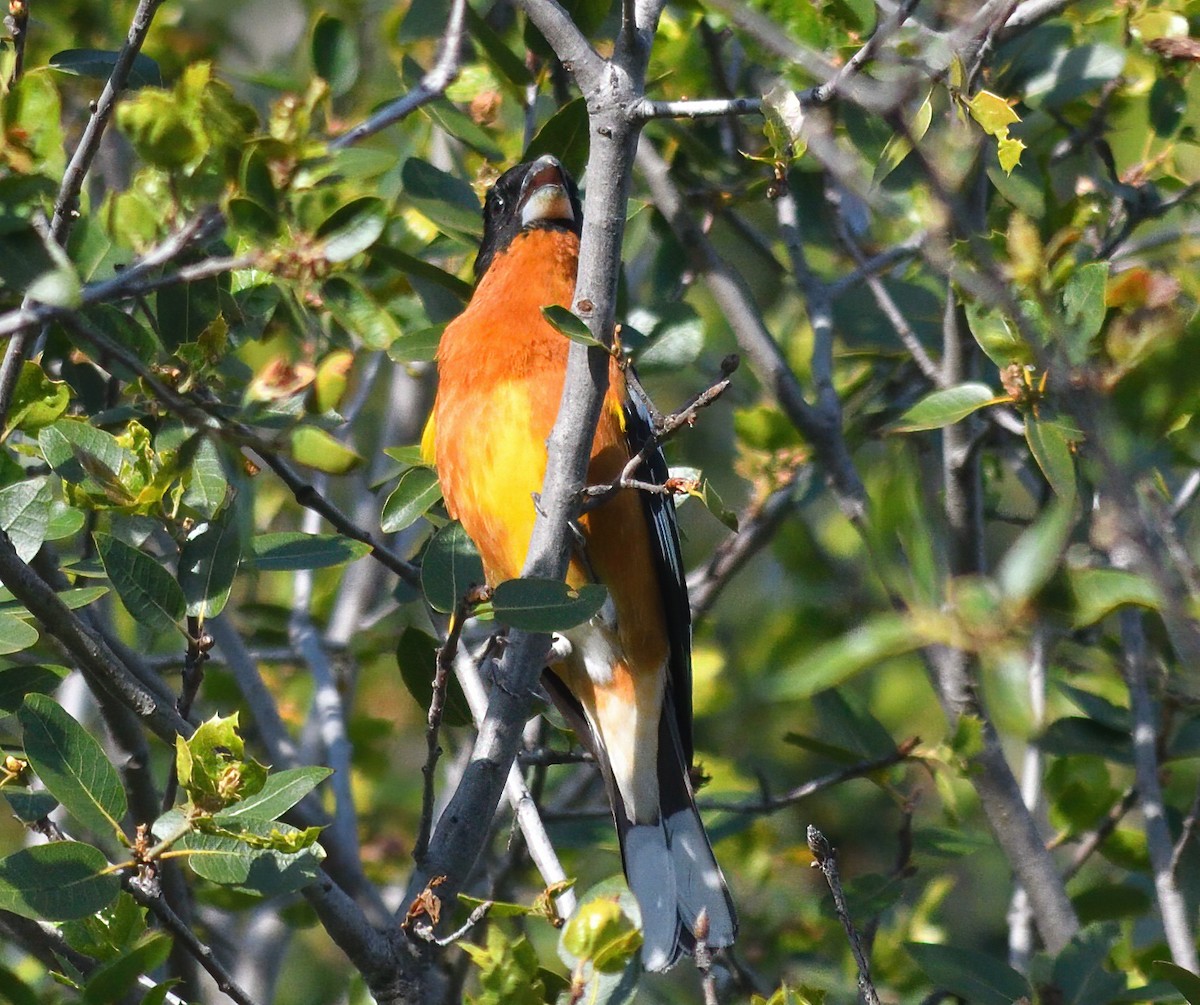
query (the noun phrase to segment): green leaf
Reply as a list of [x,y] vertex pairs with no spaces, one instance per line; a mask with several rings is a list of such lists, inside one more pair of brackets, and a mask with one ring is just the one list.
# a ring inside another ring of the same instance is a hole
[[214,520],[198,524],[189,534],[181,549],[179,561],[179,584],[186,602],[188,615],[204,618],[216,617],[225,606],[241,559],[241,544],[233,506],[226,506]]
[[1125,990],[1127,984],[1125,975],[1104,970],[1104,965],[1121,931],[1116,924],[1106,923],[1088,927],[1078,932],[1054,962],[1052,983],[1061,993],[1060,1001],[1065,1005],[1094,1005],[1098,1002],[1108,1002],[1115,995]]
[[[395,654],[402,681],[422,711],[427,711],[431,703],[439,643],[426,633],[410,626],[404,630],[397,643]],[[473,720],[468,703],[456,676],[450,673],[447,678],[442,720],[445,725],[454,726],[472,725]]]
[[275,572],[327,568],[358,559],[370,552],[370,546],[365,543],[330,534],[306,534],[298,532],[282,532],[259,535],[252,540],[252,563],[257,570]]
[[766,138],[771,148],[772,159],[777,162],[786,163],[803,156],[807,147],[801,137],[805,115],[803,107],[794,89],[783,83],[777,83],[763,94],[761,103]]
[[1032,992],[1025,978],[1001,961],[982,953],[945,945],[916,943],[907,943],[904,947],[934,986],[964,997],[974,1005],[1010,1005],[1022,998],[1032,1001]]
[[496,619],[520,630],[535,632],[551,632],[564,631],[587,621],[600,610],[608,596],[607,589],[600,584],[586,584],[574,589],[558,579],[524,578],[505,581],[497,585],[491,598]]
[[184,854],[191,869],[198,875],[211,881],[265,896],[276,896],[302,889],[319,879],[324,852],[320,845],[313,843],[294,851],[281,850],[273,845],[290,845],[300,835],[305,842],[316,836],[283,823],[241,819],[237,824],[245,834],[258,840],[253,844],[240,837],[191,831],[180,838],[171,850]]
[[985,90],[980,90],[966,103],[971,115],[986,133],[998,138],[1007,136],[1009,126],[1020,121],[1019,117],[1004,98]]
[[1083,568],[1079,569],[1068,569],[1067,579],[1075,604],[1072,621],[1074,628],[1087,627],[1096,623],[1122,606],[1135,605],[1155,611],[1159,606],[1159,598],[1153,585],[1138,574],[1124,570]]
[[926,96],[914,115],[907,134],[903,132],[894,133],[885,145],[873,171],[872,184],[877,185],[901,164],[911,151],[913,141],[919,142],[927,131],[932,120],[932,90]]
[[984,308],[978,302],[967,302],[965,306],[969,329],[979,346],[997,367],[1002,369],[1013,363],[1030,364],[1034,362],[1033,352],[1020,335],[1016,327],[999,311]]
[[442,495],[436,472],[431,468],[423,466],[414,466],[403,472],[396,487],[385,502],[381,517],[381,528],[386,533],[396,533],[409,527],[441,499]]
[[432,362],[436,356],[444,326],[438,325],[404,335],[398,338],[387,347],[388,356],[393,362],[404,364],[419,362]]
[[1133,763],[1132,744],[1129,733],[1109,728],[1089,718],[1074,716],[1066,716],[1053,721],[1036,741],[1038,748],[1049,754],[1060,756],[1084,754],[1096,755],[1114,763],[1128,765]]
[[36,362],[25,360],[12,393],[12,401],[4,427],[3,438],[7,438],[17,428],[26,433],[33,433],[61,417],[69,404],[70,392],[65,381],[55,381],[48,378]]
[[818,647],[808,655],[779,674],[768,687],[769,695],[776,700],[798,700],[838,685],[853,676],[889,659],[914,650],[922,644],[923,636],[908,619],[898,614],[887,613],[869,616],[856,628],[842,636]]
[[364,196],[340,207],[324,221],[318,229],[316,236],[324,241],[324,256],[328,262],[341,262],[346,261],[370,247],[384,231],[387,219],[387,208],[383,200],[373,196]]
[[942,428],[957,422],[981,408],[1007,401],[1007,396],[997,396],[991,388],[981,383],[965,383],[952,387],[933,391],[909,408],[889,429],[893,432],[910,432]]
[[48,694],[54,691],[70,672],[66,667],[55,665],[21,665],[0,668],[0,713],[15,713],[27,694]]
[[1074,456],[1071,446],[1073,439],[1072,433],[1063,424],[1050,420],[1042,420],[1030,411],[1025,417],[1025,427],[1026,439],[1034,459],[1057,496],[1064,501],[1072,502],[1076,495],[1076,481]]
[[72,419],[62,419],[40,430],[38,437],[39,446],[48,464],[67,481],[78,483],[90,476],[99,480],[106,486],[120,487],[119,473],[127,466],[132,467],[135,459],[110,433],[96,428],[83,421]]
[[41,694],[30,694],[16,713],[22,727],[25,755],[48,791],[78,820],[98,835],[120,833],[120,824],[127,811],[126,796],[117,772],[96,740],[51,698]]
[[81,305],[82,282],[72,266],[68,263],[59,263],[52,269],[41,274],[32,281],[25,290],[25,295],[30,299],[49,306],[65,308],[75,308]]
[[1156,977],[1169,983],[1175,987],[1184,998],[1188,1005],[1200,1005],[1200,977],[1188,970],[1170,961],[1156,960],[1150,964],[1151,973]]
[[1071,900],[1082,924],[1103,921],[1116,921],[1141,917],[1152,909],[1153,902],[1147,892],[1129,884],[1104,882],[1093,886],[1072,896]]
[[459,303],[460,307],[469,301],[472,291],[472,286],[455,275],[415,256],[385,245],[379,245],[372,250],[372,262],[381,262],[410,276],[415,279],[425,281],[446,291]]
[[1075,522],[1074,508],[1069,503],[1059,500],[1044,511],[1032,525],[1019,536],[999,564],[995,575],[1006,598],[1022,601],[1029,599],[1047,582],[1057,569]]
[[339,325],[349,334],[370,349],[385,349],[390,351],[393,344],[404,340],[403,331],[388,309],[378,303],[356,278],[345,275],[336,275],[322,284],[321,295],[326,308]]
[[5,612],[0,612],[0,655],[6,655],[22,651],[32,646],[38,641],[39,635],[35,628],[12,614]]
[[477,550],[459,522],[451,522],[436,532],[424,552],[421,569],[422,590],[432,607],[443,613],[451,613],[471,587],[484,585],[485,581],[482,563]]
[[1086,362],[1092,343],[1100,333],[1107,311],[1105,296],[1109,267],[1109,262],[1095,262],[1080,266],[1072,273],[1063,290],[1063,305],[1066,313],[1067,329],[1065,335],[1068,360],[1075,366]]
[[183,497],[184,504],[209,517],[213,516],[224,502],[228,491],[228,482],[215,444],[207,436],[199,440],[188,474],[187,485]]
[[482,234],[481,208],[477,196],[465,181],[415,157],[410,157],[404,164],[401,174],[404,196],[423,214],[447,234],[477,243]]
[[607,351],[607,346],[594,336],[584,321],[568,309],[559,305],[549,305],[541,308],[541,312],[546,321],[554,328],[573,342]]
[[138,944],[115,959],[108,961],[92,973],[87,982],[81,999],[82,1005],[106,1005],[123,1000],[125,996],[135,988],[142,974],[152,972],[163,964],[169,956],[172,946],[172,939],[164,933],[154,932],[145,935]]
[[268,776],[266,768],[253,759],[245,757],[244,743],[237,731],[238,716],[236,712],[226,717],[215,716],[200,725],[188,739],[176,736],[176,765],[179,784],[184,787],[193,803],[209,812],[215,812],[255,795],[263,789]]
[[109,864],[101,851],[89,845],[73,841],[60,841],[26,848],[0,860],[0,908],[37,921],[58,921],[84,917],[94,913],[113,901],[121,890],[118,875],[104,873]]
[[1109,44],[1086,44],[1058,47],[1038,61],[1038,70],[1024,84],[1022,99],[1036,108],[1045,105],[1060,106],[1097,88],[1119,76],[1125,66],[1126,50]]
[[256,793],[217,813],[213,818],[217,823],[224,825],[244,819],[275,820],[299,802],[318,785],[333,773],[331,769],[321,766],[305,766],[285,770],[269,775],[262,788]]
[[357,80],[360,68],[359,48],[354,32],[340,19],[322,13],[314,27],[311,49],[311,56],[314,69],[317,75],[328,82],[331,96],[337,97],[347,93]]
[[15,817],[23,823],[32,824],[44,819],[59,806],[59,801],[46,791],[38,791],[34,792],[18,790],[8,784],[1,791],[9,804]]
[[8,535],[18,556],[25,562],[30,562],[40,549],[46,538],[52,501],[49,483],[46,478],[29,478],[0,489],[0,526]]
[[537,132],[523,154],[522,160],[527,162],[546,154],[555,155],[573,177],[579,177],[585,169],[589,153],[590,141],[590,128],[585,99],[580,96],[563,105]]
[[185,597],[177,580],[152,557],[133,548],[109,534],[97,532],[93,535],[99,556],[114,589],[131,616],[140,623],[158,631],[179,630],[179,625],[186,613]]
[[[118,51],[87,49],[65,49],[52,55],[48,62],[51,67],[65,73],[107,80],[111,75],[119,55]],[[126,86],[134,90],[146,86],[162,87],[162,76],[157,62],[143,53],[138,53],[134,58]]]
[[517,89],[525,88],[531,81],[530,73],[523,60],[509,48],[491,26],[475,9],[468,5],[465,11],[470,39],[482,47],[490,63],[504,75],[510,85]]
[[362,462],[362,457],[355,451],[338,440],[327,431],[316,426],[302,425],[293,430],[290,439],[290,451],[293,458],[299,463],[316,470],[331,474],[343,474],[351,470]]

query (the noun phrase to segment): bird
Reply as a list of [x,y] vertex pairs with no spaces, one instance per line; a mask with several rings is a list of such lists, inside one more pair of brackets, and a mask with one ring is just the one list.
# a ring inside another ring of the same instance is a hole
[[[642,964],[650,971],[665,971],[685,953],[693,953],[698,933],[710,949],[732,945],[738,927],[733,902],[696,807],[692,783],[691,622],[673,501],[668,495],[623,488],[578,518],[579,535],[566,579],[571,586],[598,581],[608,589],[605,605],[589,622],[560,633],[542,684],[600,767],[614,817],[625,876],[642,914]],[[547,460],[546,444],[556,418],[565,378],[569,340],[543,317],[542,307],[571,306],[574,296],[583,218],[578,186],[557,158],[546,154],[502,173],[485,196],[483,238],[475,263],[474,290],[464,310],[444,328],[437,354],[438,389],[422,442],[423,455],[436,469],[447,509],[478,547],[489,586],[520,576],[534,527]],[[669,470],[654,437],[653,410],[636,383],[614,357],[590,456],[588,483],[611,484],[638,452],[646,452],[634,478],[665,484]]]

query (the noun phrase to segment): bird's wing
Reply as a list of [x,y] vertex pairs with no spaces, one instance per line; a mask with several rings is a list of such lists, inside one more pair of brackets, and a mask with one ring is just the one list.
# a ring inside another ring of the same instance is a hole
[[[690,767],[693,755],[691,712],[692,673],[691,668],[691,619],[674,501],[671,495],[641,492],[643,506],[651,531],[651,541],[670,643],[668,683],[671,699],[667,707],[673,709],[686,767]],[[636,378],[627,382],[624,406],[626,430],[631,454],[639,453],[654,436],[653,410]],[[650,450],[634,476],[639,480],[655,484],[664,484],[670,475],[662,450],[656,447]]]

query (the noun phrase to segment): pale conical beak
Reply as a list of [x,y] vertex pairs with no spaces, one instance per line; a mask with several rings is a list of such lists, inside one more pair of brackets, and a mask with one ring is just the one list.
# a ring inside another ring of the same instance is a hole
[[522,228],[538,223],[558,221],[575,222],[575,213],[568,193],[564,170],[556,157],[545,155],[534,162],[524,180],[519,198],[520,218]]

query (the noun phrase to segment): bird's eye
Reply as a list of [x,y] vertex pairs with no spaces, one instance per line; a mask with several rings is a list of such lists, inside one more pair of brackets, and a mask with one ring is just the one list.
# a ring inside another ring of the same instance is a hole
[[497,194],[494,198],[495,205],[497,209],[503,209],[505,204],[505,200],[502,196]]

